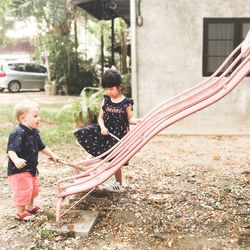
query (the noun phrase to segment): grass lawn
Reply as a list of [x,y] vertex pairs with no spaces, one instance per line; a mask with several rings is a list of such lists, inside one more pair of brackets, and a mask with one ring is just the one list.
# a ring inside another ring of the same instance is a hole
[[[39,129],[43,140],[46,144],[51,145],[58,145],[68,143],[73,143],[74,139],[72,132],[74,128],[75,124],[74,119],[74,114],[72,110],[61,112],[62,106],[61,104],[52,104],[46,105],[46,104],[41,107],[41,123]],[[0,126],[0,145],[2,149],[6,147],[8,137],[11,131],[17,126],[17,122],[14,116],[13,111],[13,106],[9,105],[1,105],[0,114],[1,123]]]

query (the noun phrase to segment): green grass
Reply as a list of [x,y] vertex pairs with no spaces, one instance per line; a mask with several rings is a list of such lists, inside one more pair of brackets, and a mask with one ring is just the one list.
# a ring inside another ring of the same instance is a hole
[[[41,120],[42,118],[41,124],[39,128],[42,139],[49,147],[68,143],[74,143],[74,137],[72,131],[75,125],[75,114],[78,112],[79,106],[77,103],[72,103],[67,110],[63,110],[61,113],[62,105],[56,104],[43,105],[41,108]],[[6,144],[8,139],[9,133],[18,125],[13,114],[13,107],[6,105],[2,105],[0,111],[0,118],[1,122],[0,125],[0,144],[1,148],[6,148]]]
[[2,105],[1,104],[0,115],[0,147],[3,149],[5,149],[9,133],[12,131],[15,126],[14,120],[13,117],[13,109],[11,106],[7,105],[6,106]]
[[74,118],[72,113],[68,113],[66,112],[62,114],[64,115],[59,115],[59,111],[63,108],[61,107],[63,106],[56,104],[52,105],[44,106],[42,108],[41,118],[42,116],[42,121],[41,125],[39,129],[43,140],[47,145],[56,145],[68,143],[73,143],[74,139],[72,132],[72,131],[74,127]]
[[8,121],[12,121],[13,113],[12,106],[8,105],[1,105],[0,114],[1,119],[4,119]]

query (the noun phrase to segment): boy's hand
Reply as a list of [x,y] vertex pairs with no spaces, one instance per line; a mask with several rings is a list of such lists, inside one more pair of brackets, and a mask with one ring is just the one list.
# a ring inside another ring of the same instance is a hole
[[60,159],[57,155],[53,154],[51,154],[50,159],[54,161],[54,162],[58,162]]
[[53,160],[54,162],[58,162],[58,161],[60,158],[55,154],[47,147],[46,147],[42,150],[41,151],[41,152],[49,157],[49,159]]
[[20,169],[26,166],[26,160],[21,158],[17,158],[14,163],[17,168]]
[[16,153],[15,151],[9,150],[8,153],[9,158],[11,159],[14,164],[15,164],[16,168],[20,169],[26,166],[26,160],[22,158],[19,158]]

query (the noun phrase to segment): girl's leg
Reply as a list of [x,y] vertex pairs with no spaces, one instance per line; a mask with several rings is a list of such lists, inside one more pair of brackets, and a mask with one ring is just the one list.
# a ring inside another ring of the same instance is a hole
[[116,171],[114,175],[115,175],[116,182],[112,183],[108,183],[103,185],[103,189],[108,190],[106,191],[117,192],[121,192],[123,191],[122,182],[122,170],[120,169]]
[[122,172],[121,168],[115,172],[115,177],[116,181],[120,183],[121,186],[122,184]]

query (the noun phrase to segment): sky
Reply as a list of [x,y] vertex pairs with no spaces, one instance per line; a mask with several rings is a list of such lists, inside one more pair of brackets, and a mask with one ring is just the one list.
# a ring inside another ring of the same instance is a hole
[[23,21],[17,21],[15,24],[14,29],[7,31],[6,35],[11,38],[18,38],[31,37],[35,36],[35,35],[37,31],[37,26],[35,20],[31,18],[30,20],[25,22]]
[[[88,58],[93,58],[95,57],[97,52],[96,47],[96,42],[97,44],[96,37],[92,34],[90,33],[86,34],[84,30],[83,25],[84,19],[79,19],[78,30],[78,40],[79,44],[78,51],[83,53],[83,54],[87,53]],[[9,30],[6,34],[8,37],[16,39],[17,38],[31,38],[37,35],[37,24],[34,16],[27,21],[16,21],[13,29]]]

